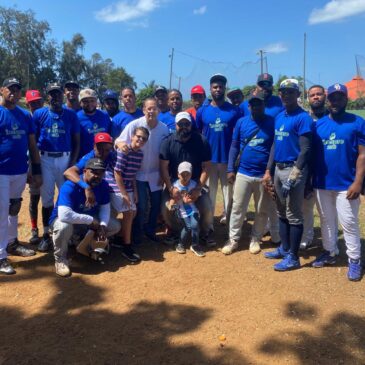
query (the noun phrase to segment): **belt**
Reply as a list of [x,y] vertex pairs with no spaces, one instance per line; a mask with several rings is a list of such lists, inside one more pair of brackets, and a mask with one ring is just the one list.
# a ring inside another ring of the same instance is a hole
[[279,163],[277,161],[276,166],[281,170],[289,167],[293,167],[295,164],[294,160],[293,162],[289,162]]
[[70,152],[53,152],[41,151],[40,154],[43,155],[50,157],[57,158],[65,156],[69,156],[70,154]]

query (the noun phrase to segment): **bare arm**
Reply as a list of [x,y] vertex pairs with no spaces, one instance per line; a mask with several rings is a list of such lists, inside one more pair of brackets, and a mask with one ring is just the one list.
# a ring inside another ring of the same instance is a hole
[[169,174],[169,160],[164,160],[160,159],[160,173],[162,181],[165,185],[168,191],[171,191],[172,187]]
[[347,192],[347,199],[351,200],[354,199],[358,198],[359,195],[361,191],[364,178],[365,174],[365,146],[359,145],[358,148],[358,157],[356,163],[356,174],[355,179],[353,183],[349,188]]
[[74,165],[70,167],[64,172],[64,177],[68,180],[69,180],[77,184],[80,180],[80,172],[78,167]]
[[73,166],[76,163],[80,148],[80,134],[78,133],[74,133],[71,138],[72,138],[71,144],[72,142],[72,149],[70,159],[69,166]]

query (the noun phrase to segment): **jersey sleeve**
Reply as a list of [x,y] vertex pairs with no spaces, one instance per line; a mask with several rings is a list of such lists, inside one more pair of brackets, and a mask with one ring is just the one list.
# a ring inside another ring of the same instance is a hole
[[73,209],[73,196],[72,196],[74,191],[73,187],[70,183],[66,182],[66,183],[62,185],[59,196],[58,201],[58,206],[65,206],[70,208]]
[[303,113],[300,117],[297,123],[297,125],[296,127],[298,135],[300,136],[307,133],[311,133],[313,129],[312,127],[313,123],[313,119],[307,113]]
[[80,123],[77,117],[75,112],[71,111],[70,112],[70,117],[69,117],[71,124],[71,134],[79,134],[80,132]]
[[79,169],[80,173],[85,167],[87,162],[90,158],[94,157],[93,151],[90,152],[82,157],[76,164],[75,166]]
[[36,133],[36,129],[33,118],[32,118],[31,114],[27,112],[26,117],[26,118],[28,125],[28,135],[34,134]]

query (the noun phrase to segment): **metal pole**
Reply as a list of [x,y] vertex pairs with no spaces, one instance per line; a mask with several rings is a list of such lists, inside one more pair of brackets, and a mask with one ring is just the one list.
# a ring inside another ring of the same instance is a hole
[[306,33],[304,33],[304,51],[303,68],[303,93],[302,97],[303,105],[304,105],[306,89]]
[[261,67],[261,74],[263,74],[263,50],[258,51],[260,52]]
[[181,83],[181,77],[179,77],[178,88],[179,92],[180,91]]
[[175,48],[172,48],[172,52],[170,56],[169,55],[170,59],[170,72],[169,85],[169,89],[171,89],[172,83],[172,79],[173,65],[174,49]]

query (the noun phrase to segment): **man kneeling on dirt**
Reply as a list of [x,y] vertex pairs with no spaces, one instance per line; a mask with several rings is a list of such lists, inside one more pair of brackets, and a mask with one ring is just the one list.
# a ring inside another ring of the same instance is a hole
[[[83,237],[89,242],[95,237],[96,242],[107,241],[106,237],[116,234],[120,229],[120,223],[115,219],[110,216],[110,201],[107,181],[103,180],[105,169],[103,161],[97,158],[92,158],[87,163],[78,183],[67,181],[62,185],[57,202],[50,221],[53,228],[53,236],[56,273],[60,276],[65,277],[71,274],[67,258],[68,244],[74,232]],[[95,197],[95,202],[92,206],[86,202],[85,189],[91,187]],[[81,254],[86,251],[79,246],[84,246],[85,242],[81,242],[77,249]],[[91,258],[96,253],[90,245],[89,250]]]

